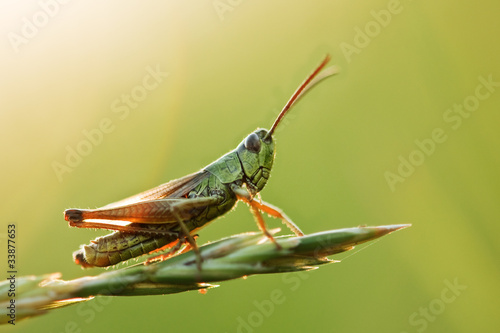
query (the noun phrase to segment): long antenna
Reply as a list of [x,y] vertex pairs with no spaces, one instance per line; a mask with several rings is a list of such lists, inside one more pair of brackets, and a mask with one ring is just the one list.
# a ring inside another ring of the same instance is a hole
[[338,73],[338,69],[334,67],[327,68],[325,71],[321,72],[326,65],[330,61],[330,56],[327,54],[324,59],[320,64],[301,84],[296,90],[288,101],[285,105],[276,119],[273,124],[271,128],[264,138],[265,140],[272,136],[274,131],[282,119],[288,111],[293,105],[296,102],[309,90],[316,84],[325,78],[332,75]]

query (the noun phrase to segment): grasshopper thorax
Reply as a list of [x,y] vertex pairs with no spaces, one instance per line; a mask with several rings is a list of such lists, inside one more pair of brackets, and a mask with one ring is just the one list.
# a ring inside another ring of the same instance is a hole
[[257,129],[257,130],[249,134],[236,149],[237,154],[242,166],[242,170],[244,174],[247,187],[253,195],[262,190],[266,184],[269,178],[271,169],[274,161],[275,152],[275,148],[272,136],[268,135],[268,131],[264,129]]

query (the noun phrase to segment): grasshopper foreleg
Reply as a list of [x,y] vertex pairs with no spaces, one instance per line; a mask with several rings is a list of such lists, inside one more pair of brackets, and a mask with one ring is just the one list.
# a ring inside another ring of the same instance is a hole
[[233,188],[234,193],[235,192],[238,199],[248,204],[257,222],[259,228],[272,242],[276,244],[277,248],[280,249],[280,245],[276,242],[274,238],[267,230],[265,222],[261,214],[262,211],[268,214],[273,217],[281,219],[284,224],[297,236],[304,236],[304,234],[294,222],[282,211],[278,208],[268,203],[259,200],[255,200],[253,196],[249,193],[247,189],[239,187],[240,188]]
[[258,209],[254,205],[250,204],[250,207],[253,214],[257,222],[259,228],[269,240],[275,244],[278,250],[281,250],[282,246],[278,244],[274,238],[268,231],[264,220]]
[[260,202],[253,199],[250,204],[253,208],[254,207],[260,211],[264,212],[268,214],[273,217],[281,219],[284,224],[297,236],[304,236],[304,234],[296,224],[280,209],[266,202],[262,201]]

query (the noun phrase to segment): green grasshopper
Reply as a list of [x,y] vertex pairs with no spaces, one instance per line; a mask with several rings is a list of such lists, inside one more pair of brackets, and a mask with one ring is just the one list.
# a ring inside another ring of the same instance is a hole
[[84,267],[106,267],[145,254],[165,249],[170,249],[167,256],[179,251],[182,245],[186,245],[183,251],[191,248],[196,252],[198,268],[201,269],[201,258],[194,237],[195,233],[209,222],[231,210],[239,200],[248,204],[261,231],[280,249],[278,244],[267,230],[261,212],[282,220],[287,227],[298,236],[304,236],[303,232],[278,208],[261,200],[259,192],[264,188],[269,178],[275,155],[273,134],[278,125],[293,104],[298,101],[303,94],[324,78],[337,73],[336,68],[332,67],[324,69],[330,58],[328,54],[321,63],[296,90],[277,117],[270,130],[258,129],[251,133],[233,150],[199,171],[128,198],[97,209],[66,209],[64,215],[70,226],[82,228],[98,228],[116,231],[92,241],[90,245],[84,245],[73,254],[74,261]]

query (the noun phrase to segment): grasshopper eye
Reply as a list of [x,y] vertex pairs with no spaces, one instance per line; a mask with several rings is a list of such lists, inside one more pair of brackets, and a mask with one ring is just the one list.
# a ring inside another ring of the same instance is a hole
[[245,140],[245,148],[251,152],[257,153],[259,152],[261,147],[261,143],[259,138],[257,134],[253,133],[250,133]]

